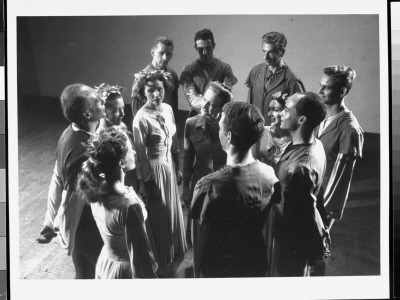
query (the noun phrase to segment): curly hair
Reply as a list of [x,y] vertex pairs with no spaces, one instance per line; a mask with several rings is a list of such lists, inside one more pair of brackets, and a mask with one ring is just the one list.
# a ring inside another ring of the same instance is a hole
[[262,37],[262,41],[268,44],[273,44],[279,51],[283,52],[282,56],[285,52],[285,51],[287,44],[287,40],[284,34],[283,33],[275,32],[271,32],[264,34]]
[[78,191],[87,202],[102,202],[108,193],[109,185],[110,184],[109,179],[111,175],[119,165],[119,161],[125,157],[128,151],[127,143],[129,142],[125,133],[122,129],[116,128],[115,126],[102,130],[92,143],[88,146],[87,151],[88,159],[83,163],[81,172],[78,177]]
[[166,46],[171,46],[173,50],[174,47],[173,40],[165,36],[157,36],[153,43],[152,49],[156,48],[159,42],[165,45]]
[[348,90],[346,94],[348,94],[352,86],[353,81],[356,77],[356,73],[354,69],[348,66],[342,65],[334,65],[326,67],[323,70],[324,74],[334,78],[336,83],[340,89],[344,87]]
[[231,92],[229,87],[217,81],[213,81],[209,83],[206,90],[208,89],[212,89],[217,95],[217,96],[221,101],[221,108],[227,103],[233,101],[233,96]]
[[104,83],[97,87],[97,86],[94,87],[99,97],[105,101],[105,107],[109,109],[113,101],[119,98],[122,98],[122,93],[127,90],[125,87],[119,86],[118,85],[112,86]]
[[286,101],[287,100],[289,96],[288,93],[283,93],[283,95],[281,91],[277,92],[272,95],[272,100],[276,100],[282,107],[282,110],[285,107]]
[[141,72],[138,74],[139,78],[136,89],[138,90],[139,97],[143,99],[147,98],[146,97],[145,92],[144,94],[145,86],[150,82],[154,82],[158,80],[162,82],[165,90],[169,89],[171,86],[171,82],[167,79],[171,76],[169,73],[162,70],[153,70],[155,71]]
[[264,131],[264,119],[259,109],[251,104],[243,102],[229,102],[223,106],[223,111],[225,115],[224,122],[224,131],[226,132],[230,131],[232,135],[231,144],[241,149],[247,150],[260,139]]

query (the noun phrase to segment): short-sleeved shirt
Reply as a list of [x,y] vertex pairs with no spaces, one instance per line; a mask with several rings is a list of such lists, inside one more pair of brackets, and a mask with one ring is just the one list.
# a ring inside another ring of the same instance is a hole
[[270,125],[270,118],[268,118],[268,108],[274,94],[278,92],[290,96],[296,93],[304,91],[304,86],[300,79],[296,77],[296,76],[289,67],[285,64],[278,70],[274,73],[271,72],[266,64],[262,63],[257,65],[252,68],[246,80],[245,85],[249,88],[248,99],[248,103],[252,104],[259,108],[264,116],[266,125]]
[[198,180],[204,176],[209,174],[217,170],[221,167],[226,164],[226,154],[223,150],[218,135],[219,128],[217,123],[212,125],[207,126],[204,116],[198,115],[187,119],[185,127],[184,140],[183,171],[183,181],[192,181],[191,184],[193,190]]
[[209,82],[214,81],[218,81],[226,84],[230,86],[235,85],[238,81],[234,75],[231,66],[217,58],[214,58],[210,70],[206,73],[203,66],[198,59],[185,67],[182,72],[179,78],[179,83],[182,85],[189,83],[194,83],[195,93],[204,95],[207,86]]

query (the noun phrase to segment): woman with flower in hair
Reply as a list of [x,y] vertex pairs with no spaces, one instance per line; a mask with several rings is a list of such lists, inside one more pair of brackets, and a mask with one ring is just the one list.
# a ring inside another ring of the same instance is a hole
[[[133,145],[133,138],[132,133],[128,131],[128,127],[123,121],[125,114],[125,105],[122,94],[127,89],[117,85],[113,86],[104,83],[99,86],[95,88],[100,98],[105,101],[105,117],[101,119],[98,127],[96,131],[99,132],[106,128],[114,127],[122,129],[125,133],[129,141]],[[128,186],[132,186],[136,192],[140,193],[145,187],[139,187],[136,173],[135,169],[125,174],[125,184]],[[139,164],[136,158],[136,168],[138,168]]]
[[[276,171],[279,160],[288,145],[292,140],[289,131],[280,128],[281,120],[280,112],[285,108],[285,102],[288,97],[288,94],[280,92],[273,93],[271,102],[269,103],[268,112],[268,116],[270,119],[270,126],[265,126],[263,135],[259,141],[252,147],[253,156],[259,160],[271,166]],[[274,220],[276,217],[277,212],[275,204],[270,210],[263,232],[265,240],[268,241],[267,246],[267,257],[270,267],[272,261]],[[269,270],[267,274],[271,275],[271,270]]]
[[179,168],[179,149],[175,122],[172,108],[167,104],[163,103],[166,88],[169,84],[169,73],[159,70],[155,70],[147,72],[142,72],[141,77],[138,81],[138,88],[140,96],[146,98],[146,102],[137,113],[133,121],[134,142],[140,164],[140,175],[143,179],[147,195],[142,194],[148,201],[147,207],[149,214],[149,221],[156,245],[157,257],[161,276],[165,274],[170,263],[178,256],[183,256],[187,248],[185,234],[183,217],[178,188],[182,178]]
[[147,235],[145,223],[147,213],[143,203],[132,188],[124,185],[124,177],[126,172],[135,168],[135,152],[125,134],[121,129],[113,127],[102,131],[88,147],[87,152],[90,158],[84,162],[78,182],[78,189],[84,199],[91,203],[92,213],[103,240],[104,244],[96,265],[96,279],[147,278],[155,278],[157,267]]
[[280,112],[284,109],[285,105],[285,101],[288,97],[288,94],[282,94],[281,92],[277,92],[272,95],[272,99],[269,104],[268,111],[268,116],[270,119],[270,126],[265,126],[263,135],[259,142],[253,146],[253,156],[259,160],[271,166],[276,170],[277,163],[279,162],[280,158],[287,146],[292,140],[290,135],[288,131],[280,128],[281,119]]

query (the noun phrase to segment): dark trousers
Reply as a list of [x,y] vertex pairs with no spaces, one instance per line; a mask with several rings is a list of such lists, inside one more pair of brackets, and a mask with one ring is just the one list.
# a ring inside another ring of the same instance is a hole
[[272,270],[274,277],[303,277],[309,275],[309,270],[307,260],[304,256],[296,254],[290,249],[284,245],[276,241],[274,247],[273,258],[273,266],[274,270]]

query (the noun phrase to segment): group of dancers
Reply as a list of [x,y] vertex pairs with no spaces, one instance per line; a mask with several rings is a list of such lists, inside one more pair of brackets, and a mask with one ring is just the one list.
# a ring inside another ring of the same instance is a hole
[[[133,118],[132,131],[123,123],[124,113],[123,87],[103,84],[93,88],[83,84],[73,84],[66,87],[60,97],[63,114],[70,123],[61,136],[57,146],[55,166],[49,189],[46,215],[38,242],[47,244],[55,235],[72,259],[77,279],[90,278],[160,278],[168,276],[173,260],[184,256],[188,246],[193,248],[193,277],[239,277],[324,275],[326,263],[329,257],[330,231],[335,219],[341,219],[348,195],[355,161],[362,156],[363,132],[356,119],[343,102],[352,87],[356,72],[350,67],[337,65],[324,68],[318,93],[305,91],[304,85],[282,60],[287,42],[283,33],[273,32],[265,34],[261,39],[265,62],[252,68],[246,82],[249,89],[248,99],[234,99],[231,87],[238,82],[230,66],[213,56],[214,36],[208,28],[196,33],[194,42],[200,58],[184,68],[179,78],[168,65],[174,46],[171,39],[161,36],[156,39],[152,49],[152,63],[136,74],[131,93]],[[183,167],[179,163],[179,148],[176,123],[179,84],[191,108],[184,131]],[[182,209],[188,207],[188,217],[185,229]],[[182,184],[182,196],[177,187]]]

